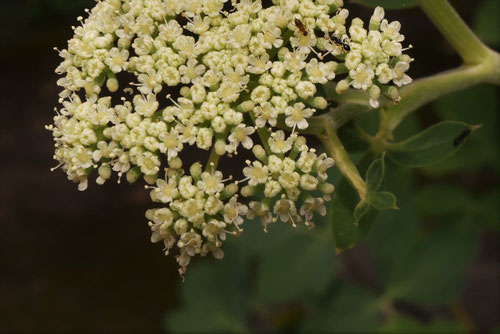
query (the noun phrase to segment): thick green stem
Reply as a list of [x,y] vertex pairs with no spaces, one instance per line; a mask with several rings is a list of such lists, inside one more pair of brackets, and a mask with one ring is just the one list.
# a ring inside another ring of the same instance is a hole
[[334,125],[332,120],[325,121],[326,131],[327,136],[317,136],[323,143],[330,157],[331,157],[335,160],[335,164],[342,174],[351,184],[357,191],[361,200],[364,200],[366,196],[366,184],[345,149],[342,143],[338,137],[335,131]]
[[481,64],[473,66],[464,66],[460,68],[415,81],[414,83],[400,90],[401,98],[401,103],[395,105],[389,106],[384,109],[385,117],[385,131],[390,135],[406,116],[426,104],[446,94],[457,91],[462,90],[480,83],[491,83],[500,84],[500,58],[498,54],[494,54],[484,60]]
[[479,64],[487,55],[489,50],[466,24],[450,4],[447,0],[419,0],[420,6],[429,18],[461,56],[466,64]]
[[[210,154],[209,158],[205,167],[205,171],[207,171],[211,172],[212,170],[213,169],[217,169],[217,167],[219,160],[220,156],[216,153],[215,147],[213,147]],[[212,166],[213,164],[213,167]]]

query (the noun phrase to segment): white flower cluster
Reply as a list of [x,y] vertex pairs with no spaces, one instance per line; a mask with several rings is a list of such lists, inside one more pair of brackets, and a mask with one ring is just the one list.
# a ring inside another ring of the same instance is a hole
[[412,79],[406,74],[413,59],[402,52],[412,47],[404,49],[401,43],[405,38],[400,32],[401,24],[397,21],[389,22],[384,18],[385,13],[382,7],[377,7],[369,22],[369,30],[364,29],[364,22],[358,18],[353,19],[349,31],[350,40],[349,45],[350,51],[345,57],[345,66],[349,72],[348,77],[337,84],[337,92],[341,93],[351,86],[357,89],[368,91],[370,98],[370,105],[375,108],[379,107],[379,98],[382,93],[395,102],[401,100],[395,86],[390,86],[391,82],[398,87],[411,83]]
[[[312,226],[313,211],[325,215],[325,200],[329,199],[334,187],[326,182],[326,169],[333,165],[333,160],[324,154],[317,155],[296,132],[308,128],[308,119],[328,104],[318,88],[349,70],[348,77],[337,85],[338,92],[344,86],[368,90],[373,101],[386,91],[390,81],[399,86],[412,80],[405,74],[411,59],[402,53],[399,23],[387,23],[382,9],[378,7],[370,23],[370,33],[363,29],[361,20],[355,19],[349,29],[349,45],[341,39],[347,35],[346,22],[348,11],[342,8],[344,0],[273,0],[271,6],[264,7],[261,0],[98,0],[87,19],[79,18],[81,25],[74,28],[74,36],[68,43],[68,48],[58,52],[64,60],[55,72],[65,76],[57,82],[63,89],[60,95],[61,106],[48,129],[52,131],[56,144],[55,158],[71,180],[78,183],[80,191],[87,188],[89,175],[94,170],[98,171],[97,183],[102,184],[115,172],[132,183],[142,176],[148,184],[156,184],[151,193],[152,199],[168,206],[148,211],[153,242],[164,240],[167,251],[175,245],[181,250],[177,259],[183,273],[192,256],[211,252],[217,258],[222,257],[221,243],[227,233],[238,234],[243,216],[260,217],[264,225],[279,219],[294,225],[304,217],[307,226]],[[223,155],[235,156],[241,148],[252,149],[257,159],[244,168],[247,184],[240,193],[247,196],[264,194],[265,200],[248,204],[250,209],[238,202],[238,186],[242,181],[225,185],[220,171],[215,170],[216,160]],[[185,175],[180,155],[186,146],[213,151],[205,173],[197,163],[190,168],[190,176]],[[168,164],[164,179],[158,179],[164,158]],[[275,128],[284,124],[291,129],[291,135]],[[257,132],[264,147],[254,144]],[[299,211],[296,206],[299,200],[303,203]]]
[[174,244],[180,250],[180,254],[176,257],[180,267],[179,272],[183,274],[192,257],[198,254],[204,256],[210,252],[215,258],[220,259],[224,254],[221,247],[227,233],[237,236],[242,230],[240,226],[243,222],[242,216],[248,213],[248,208],[237,201],[238,197],[236,193],[238,188],[234,182],[224,187],[224,181],[221,171],[202,172],[202,167],[200,163],[194,163],[190,169],[191,175],[184,175],[183,169],[168,168],[164,179],[158,179],[150,194],[153,201],[169,205],[166,207],[148,210],[145,216],[150,220],[149,224],[153,233],[151,238],[152,242],[164,241],[167,255]]
[[[293,135],[285,139],[284,131],[279,130],[270,137],[268,141],[271,153],[267,155],[265,150],[259,145],[254,146],[253,151],[258,160],[253,162],[247,161],[247,166],[242,170],[246,177],[243,181],[248,181],[248,185],[241,189],[242,195],[248,197],[257,194],[264,194],[263,199],[259,201],[253,201],[249,203],[250,210],[247,217],[253,219],[259,217],[264,227],[267,232],[267,225],[279,219],[296,227],[296,223],[305,218],[305,226],[314,227],[312,220],[314,212],[319,212],[323,217],[326,213],[325,200],[329,200],[331,194],[334,190],[334,186],[326,182],[327,178],[326,170],[334,165],[334,160],[327,157],[324,153],[318,156],[315,150],[307,147],[305,138]],[[296,204],[300,198],[303,204],[298,212]],[[321,195],[317,197],[313,197],[314,192]]]

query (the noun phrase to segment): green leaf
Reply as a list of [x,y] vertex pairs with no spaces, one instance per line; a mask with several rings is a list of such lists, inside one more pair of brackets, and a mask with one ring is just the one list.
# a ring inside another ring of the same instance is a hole
[[385,168],[384,157],[374,160],[369,167],[366,174],[366,181],[367,190],[370,194],[379,190],[384,180],[385,174]]
[[261,256],[258,264],[255,300],[258,304],[272,303],[290,301],[302,301],[321,293],[334,276],[335,266],[335,254],[333,244],[329,236],[320,235],[314,230],[307,230],[302,226],[295,229],[288,225],[280,223],[270,227],[269,235],[262,235],[261,240],[266,238],[270,247],[264,246],[268,251]]
[[337,133],[347,152],[351,153],[358,152],[366,152],[370,148],[370,144],[361,136],[360,132],[360,128],[354,119],[340,128]]
[[479,212],[481,221],[487,226],[495,230],[500,231],[500,211],[498,208],[498,203],[500,203],[500,192],[497,188],[496,190],[492,191],[480,199],[480,205]]
[[405,9],[417,6],[417,0],[355,0],[355,2],[371,7],[381,6],[385,8],[386,9]]
[[457,186],[449,185],[426,185],[425,187],[418,191],[416,198],[416,204],[422,214],[429,216],[441,216],[451,214],[456,214],[463,215],[464,211],[470,203],[470,199],[469,196],[465,190]]
[[[430,233],[427,237],[412,244],[406,245],[409,249],[405,252],[407,256],[393,263],[389,278],[385,282],[386,290],[386,297],[392,299],[400,299],[410,302],[423,305],[445,304],[453,301],[462,290],[465,284],[465,270],[473,259],[477,250],[478,236],[475,231],[468,229],[463,229],[452,223]],[[385,240],[390,244],[393,240]],[[397,247],[398,251],[404,251]]]
[[354,222],[355,226],[359,226],[359,224],[364,215],[369,212],[370,207],[370,205],[367,201],[363,200],[356,205],[356,206],[354,210]]
[[478,128],[462,122],[450,121],[446,121],[437,124],[412,137],[404,141],[387,145],[387,155],[395,162],[406,167],[421,167],[430,165],[443,160],[454,154],[466,141],[469,135]]
[[476,15],[474,25],[474,29],[482,41],[493,46],[497,46],[500,45],[500,32],[499,25],[500,1],[496,0],[483,0],[483,1]]
[[500,154],[498,154],[498,148],[500,144],[500,139],[498,135],[500,131],[500,118],[497,111],[499,104],[498,98],[495,87],[483,85],[468,89],[459,93],[449,94],[435,102],[433,106],[440,118],[444,120],[452,120],[463,121],[470,124],[482,124],[481,130],[474,133],[474,134],[460,152],[449,159],[425,169],[424,173],[433,175],[443,175],[448,173],[469,171],[486,165],[500,172]]
[[323,305],[321,305],[314,310],[310,316],[306,318],[300,332],[307,333],[366,333],[374,329],[378,323],[378,302],[374,295],[354,285],[348,284],[343,284],[338,288],[330,299]]
[[368,193],[366,199],[369,204],[379,211],[390,210],[397,210],[399,209],[396,204],[396,199],[395,195],[389,192],[377,192],[373,193]]
[[390,319],[390,321],[382,326],[378,331],[378,333],[423,333],[461,333],[463,330],[459,324],[443,320],[436,320],[429,324],[419,322],[412,318],[403,315],[399,315],[394,318]]
[[166,327],[173,332],[205,333],[210,332],[246,332],[246,313],[248,309],[248,299],[246,295],[247,274],[245,266],[246,261],[239,261],[240,255],[237,248],[226,249],[225,258],[219,261],[211,261],[205,258],[203,262],[190,265],[186,276],[186,280],[182,287],[183,307],[169,314],[166,320]]
[[[360,200],[357,193],[345,179],[341,179],[337,186],[330,203],[330,221],[334,240],[337,251],[341,251],[352,247],[364,237],[370,228],[376,215],[376,211],[370,210],[361,215],[364,211],[360,205],[356,214],[360,221],[357,221],[355,217],[355,209],[359,204]],[[357,165],[359,171],[363,172],[371,162],[371,157],[368,153]]]

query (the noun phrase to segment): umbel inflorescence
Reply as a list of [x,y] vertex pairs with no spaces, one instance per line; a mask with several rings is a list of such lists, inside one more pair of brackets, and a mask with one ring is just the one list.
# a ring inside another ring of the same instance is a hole
[[[309,126],[308,119],[327,108],[323,85],[340,77],[335,90],[340,94],[350,87],[367,91],[375,108],[382,94],[397,102],[397,86],[408,84],[412,79],[405,74],[412,59],[403,53],[399,22],[387,22],[382,8],[376,8],[366,30],[363,20],[356,18],[347,26],[348,11],[341,0],[277,0],[271,1],[233,0],[102,0],[90,11],[87,19],[80,18],[66,49],[59,52],[63,60],[56,72],[63,76],[59,81],[61,106],[48,129],[52,131],[56,145],[55,158],[71,180],[77,183],[80,190],[87,189],[89,175],[97,171],[97,183],[102,184],[116,172],[120,181],[123,174],[130,183],[142,177],[150,186],[152,200],[161,206],[146,212],[154,242],[163,241],[167,255],[175,246],[178,250],[177,261],[182,275],[193,256],[211,253],[217,258],[223,258],[222,244],[227,234],[236,235],[242,232],[243,217],[260,220],[264,226],[278,220],[295,225],[301,221],[311,228],[314,214],[326,215],[326,204],[334,188],[327,180],[327,169],[334,165],[334,160],[308,146],[299,132]],[[244,179],[234,180],[217,169],[218,158],[223,155],[234,156],[242,150],[251,150],[255,158],[242,166]],[[180,153],[188,146],[211,152],[209,160],[184,167]],[[242,204],[242,197],[259,198]]]

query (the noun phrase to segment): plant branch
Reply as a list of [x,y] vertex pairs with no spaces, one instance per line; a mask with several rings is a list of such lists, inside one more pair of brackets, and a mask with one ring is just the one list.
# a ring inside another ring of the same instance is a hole
[[330,157],[331,157],[335,160],[335,164],[344,177],[350,182],[352,186],[356,189],[361,200],[366,199],[366,184],[360,175],[355,165],[350,158],[343,145],[336,133],[332,119],[325,121],[326,131],[326,136],[317,136],[323,143]]
[[417,80],[412,84],[401,89],[400,93],[401,97],[401,103],[394,105],[390,105],[383,108],[384,117],[382,117],[386,124],[387,137],[390,138],[396,127],[412,112],[426,104],[437,99],[446,94],[464,89],[482,83],[492,83],[500,86],[500,55],[496,53],[491,52],[483,62],[477,65],[471,66],[463,66],[457,69],[445,72],[426,78]]
[[420,0],[419,5],[433,23],[440,31],[462,58],[466,64],[479,64],[487,55],[489,50],[466,24],[450,4],[447,0]]

